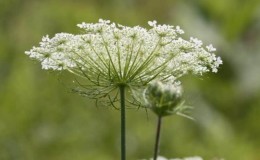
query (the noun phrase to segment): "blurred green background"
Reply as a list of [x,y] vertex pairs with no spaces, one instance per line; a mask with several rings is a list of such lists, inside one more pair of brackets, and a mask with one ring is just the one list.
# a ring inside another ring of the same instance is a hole
[[[186,102],[195,107],[191,114],[196,118],[196,122],[181,117],[173,116],[164,119],[160,154],[166,157],[182,157],[198,155],[203,157],[207,160],[223,157],[227,160],[260,160],[260,53],[260,0],[219,0],[215,1],[205,0],[114,0],[0,0],[0,160],[117,160],[120,156],[119,112],[111,108],[101,107],[96,107],[92,101],[71,93],[67,86],[60,82],[56,74],[42,70],[40,64],[29,59],[23,52],[38,44],[42,36],[48,34],[52,36],[58,32],[81,33],[76,24],[83,22],[97,22],[99,18],[108,19],[117,23],[131,26],[138,25],[147,27],[147,20],[156,20],[162,24],[180,25],[186,32],[185,37],[194,36],[202,40],[207,45],[211,43],[217,48],[217,54],[222,57],[224,63],[221,67],[218,74],[208,74],[201,77],[186,76],[182,79],[185,91]],[[127,110],[127,156],[129,160],[139,159],[152,157],[156,123],[156,118],[152,112],[141,110]]]

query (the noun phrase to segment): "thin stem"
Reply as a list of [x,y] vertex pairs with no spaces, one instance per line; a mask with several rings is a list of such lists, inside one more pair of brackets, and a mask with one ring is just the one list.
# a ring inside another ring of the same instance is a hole
[[154,158],[152,159],[156,160],[159,152],[159,147],[160,139],[161,125],[162,117],[160,116],[158,116],[157,129],[156,134],[156,138],[154,152]]
[[124,85],[120,85],[119,87],[120,91],[120,95],[121,111],[121,160],[126,160],[126,150],[125,135],[125,118],[126,120],[125,115],[125,87]]

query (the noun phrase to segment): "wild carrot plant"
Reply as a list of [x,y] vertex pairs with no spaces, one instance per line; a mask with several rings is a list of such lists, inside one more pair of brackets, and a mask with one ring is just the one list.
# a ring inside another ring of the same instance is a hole
[[[146,29],[139,26],[130,27],[112,23],[110,21],[100,19],[98,23],[83,23],[76,25],[84,31],[81,34],[57,33],[50,39],[48,35],[43,37],[39,45],[25,52],[30,58],[40,61],[42,69],[49,70],[67,71],[75,75],[84,79],[84,84],[78,82],[78,87],[73,90],[90,98],[100,99],[105,97],[109,105],[113,106],[116,101],[120,101],[121,119],[121,160],[126,160],[125,128],[125,115],[126,103],[133,105],[142,105],[137,95],[144,91],[147,84],[156,79],[164,83],[168,83],[172,84],[177,82],[179,78],[187,74],[194,74],[201,75],[206,72],[217,72],[217,69],[222,62],[221,59],[214,54],[215,48],[211,45],[203,47],[202,41],[192,37],[188,40],[182,39],[180,35],[185,32],[179,26],[163,25],[158,25],[156,21],[148,21],[150,28]],[[156,113],[158,109],[152,108]],[[130,92],[130,96],[125,95]]]

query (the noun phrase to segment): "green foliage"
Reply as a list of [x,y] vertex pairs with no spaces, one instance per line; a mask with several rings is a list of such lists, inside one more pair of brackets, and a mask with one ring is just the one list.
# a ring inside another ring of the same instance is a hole
[[[260,109],[259,43],[260,37],[259,18],[259,0],[242,1],[236,0],[209,1],[205,0],[195,1],[168,0],[162,1],[150,0],[128,0],[124,1],[114,0],[91,0],[87,1],[79,0],[34,1],[30,0],[1,0],[0,6],[0,160],[65,160],[69,159],[78,160],[88,159],[103,160],[110,160],[119,159],[120,144],[119,111],[101,105],[72,93],[69,85],[59,82],[59,75],[41,70],[40,65],[29,60],[24,51],[29,49],[39,41],[43,35],[61,32],[78,33],[76,24],[83,21],[90,22],[97,22],[98,18],[108,19],[126,25],[140,25],[146,27],[146,21],[155,19],[160,23],[179,25],[186,31],[208,43],[216,44],[217,52],[223,59],[224,64],[221,68],[219,74],[214,75],[208,74],[202,79],[187,77],[183,78],[184,94],[186,98],[186,102],[194,106],[193,115],[195,122],[179,117],[166,118],[162,127],[161,155],[168,157],[179,157],[199,155],[207,159],[222,157],[226,159],[259,159],[260,133],[259,117]],[[147,158],[152,156],[156,124],[156,117],[149,111],[128,109],[127,115],[127,159],[136,159]]]

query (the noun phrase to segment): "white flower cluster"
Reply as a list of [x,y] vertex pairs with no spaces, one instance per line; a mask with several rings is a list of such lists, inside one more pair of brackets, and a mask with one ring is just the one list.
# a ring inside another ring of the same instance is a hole
[[41,62],[42,68],[48,70],[67,70],[90,81],[95,85],[104,86],[118,85],[139,86],[146,84],[156,78],[165,81],[172,82],[184,75],[189,73],[201,75],[206,72],[217,72],[217,69],[222,62],[220,58],[213,53],[216,49],[211,45],[204,47],[202,45],[202,41],[191,37],[190,40],[184,40],[179,35],[185,32],[178,26],[162,25],[158,25],[156,21],[148,22],[151,28],[147,29],[137,26],[133,27],[129,27],[113,23],[107,20],[100,19],[98,23],[83,23],[76,25],[85,31],[83,34],[58,33],[52,39],[47,36],[43,37],[39,47],[34,47],[29,51],[24,52],[29,56]]
[[180,158],[170,159],[173,160],[204,160],[200,157],[197,156],[193,157]]
[[[178,158],[168,159],[162,156],[158,156],[157,159],[158,160],[204,160],[202,158],[197,156],[191,157],[182,158]],[[154,160],[152,158],[149,160]]]

